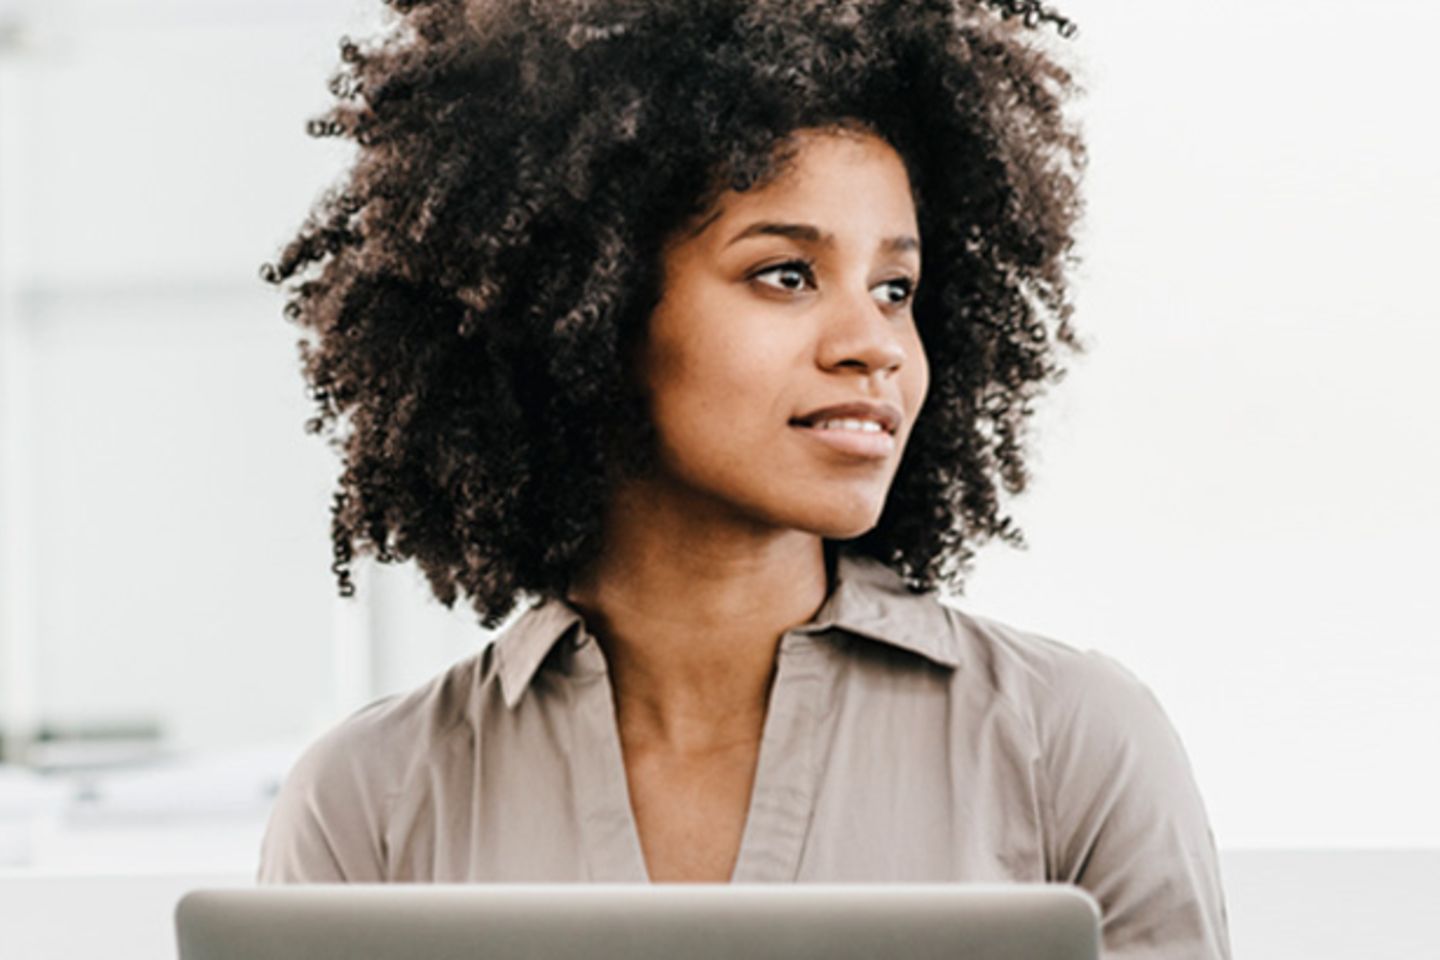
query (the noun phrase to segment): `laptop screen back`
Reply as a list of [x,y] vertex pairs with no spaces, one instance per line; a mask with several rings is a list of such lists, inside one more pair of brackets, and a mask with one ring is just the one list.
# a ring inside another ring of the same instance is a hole
[[1098,960],[1100,915],[1093,899],[1077,888],[1057,885],[566,885],[450,885],[303,886],[190,892],[181,900],[176,913],[180,960],[548,960],[722,960],[873,960],[884,957],[926,960]]

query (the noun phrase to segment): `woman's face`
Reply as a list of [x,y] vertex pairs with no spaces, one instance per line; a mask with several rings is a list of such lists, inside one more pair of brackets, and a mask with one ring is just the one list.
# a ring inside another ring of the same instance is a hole
[[868,135],[807,130],[797,135],[798,152],[788,170],[763,188],[722,194],[701,230],[670,243],[663,256],[664,287],[639,358],[639,376],[649,395],[657,437],[660,488],[724,515],[775,528],[799,529],[837,540],[858,536],[875,525],[928,386],[928,367],[911,311],[920,269],[919,235],[908,178],[900,156],[884,141]]

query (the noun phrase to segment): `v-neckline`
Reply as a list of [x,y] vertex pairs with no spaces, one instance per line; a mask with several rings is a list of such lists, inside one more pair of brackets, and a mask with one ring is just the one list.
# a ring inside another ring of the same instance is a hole
[[[739,849],[729,883],[792,882],[797,878],[818,779],[816,733],[823,674],[817,659],[824,655],[812,634],[793,629],[781,638]],[[573,807],[578,818],[588,877],[591,881],[651,883],[628,784],[609,669],[597,642],[582,633],[570,671]]]

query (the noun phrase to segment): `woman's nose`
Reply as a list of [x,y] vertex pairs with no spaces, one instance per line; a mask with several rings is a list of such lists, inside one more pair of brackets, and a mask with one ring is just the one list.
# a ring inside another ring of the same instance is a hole
[[892,372],[899,369],[905,359],[905,352],[898,318],[884,310],[866,289],[858,294],[850,294],[836,301],[825,317],[818,352],[818,361],[824,369],[853,368],[867,373]]

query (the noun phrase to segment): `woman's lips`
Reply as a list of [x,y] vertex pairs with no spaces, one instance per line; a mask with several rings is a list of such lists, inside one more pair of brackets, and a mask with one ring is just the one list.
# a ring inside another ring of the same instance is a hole
[[853,420],[870,421],[888,433],[893,434],[898,432],[903,421],[903,414],[900,408],[892,403],[852,400],[812,410],[794,418],[791,422],[809,426],[818,425],[825,421]]
[[[824,421],[811,425],[799,422],[792,422],[791,427],[801,431],[808,437],[829,449],[854,458],[869,460],[882,460],[892,456],[896,447],[895,437],[885,429],[874,429],[874,421]],[[869,422],[872,427],[860,427],[856,424]]]
[[896,437],[903,421],[903,413],[897,405],[882,402],[852,400],[813,410],[790,421],[791,427],[802,431],[816,442],[850,459],[883,460],[891,457],[897,447]]

